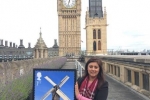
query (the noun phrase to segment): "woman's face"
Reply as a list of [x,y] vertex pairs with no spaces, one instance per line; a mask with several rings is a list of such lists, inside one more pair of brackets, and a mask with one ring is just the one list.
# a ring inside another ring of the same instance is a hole
[[89,76],[93,78],[97,77],[98,74],[100,69],[99,64],[98,66],[97,62],[91,62],[90,64],[89,62],[88,68],[87,68]]

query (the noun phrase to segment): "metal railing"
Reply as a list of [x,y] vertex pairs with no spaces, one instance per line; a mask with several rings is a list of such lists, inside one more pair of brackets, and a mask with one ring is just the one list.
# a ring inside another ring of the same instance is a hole
[[83,72],[85,69],[81,64],[79,61],[75,60],[75,62],[77,73],[77,77],[82,77],[83,76]]

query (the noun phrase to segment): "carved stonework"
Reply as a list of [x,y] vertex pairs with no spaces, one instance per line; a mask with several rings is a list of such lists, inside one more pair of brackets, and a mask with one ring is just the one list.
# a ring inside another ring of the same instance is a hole
[[34,48],[34,58],[47,58],[48,56],[48,49],[42,37],[42,33],[40,31],[40,36]]
[[81,8],[81,0],[75,0],[75,2],[69,2],[65,4],[65,1],[61,0],[57,0],[58,4],[57,3],[58,19],[59,26],[58,27],[59,33],[58,37],[59,35],[59,56],[74,55],[78,55],[81,49],[81,26],[80,22]]
[[[107,17],[106,8],[104,8],[104,14],[102,13],[103,16],[101,17],[94,16],[96,17],[90,17],[90,12],[89,9],[86,13],[86,27],[85,25],[86,33],[86,51],[87,55],[107,55]],[[103,12],[102,10],[101,12]]]

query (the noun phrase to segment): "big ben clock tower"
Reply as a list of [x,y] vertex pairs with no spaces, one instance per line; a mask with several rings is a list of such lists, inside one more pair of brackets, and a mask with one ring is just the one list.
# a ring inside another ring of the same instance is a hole
[[81,49],[81,27],[80,23],[81,7],[81,0],[57,0],[57,4],[58,18],[58,29],[59,45],[59,56],[74,55],[78,55]]

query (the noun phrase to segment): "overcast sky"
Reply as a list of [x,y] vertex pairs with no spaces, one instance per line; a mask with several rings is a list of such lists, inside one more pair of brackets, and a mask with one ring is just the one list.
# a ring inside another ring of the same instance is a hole
[[[54,39],[58,39],[58,23],[57,4],[57,0],[0,0],[0,39],[3,39],[3,41],[7,40],[8,42],[12,42],[17,44],[18,46],[20,43],[20,39],[23,39],[23,43],[25,47],[29,47],[28,46],[29,41],[31,43],[31,47],[34,47],[39,37],[40,28],[41,26],[42,36],[47,46],[48,47],[52,47],[54,43]],[[107,13],[108,26],[107,29],[107,45],[108,49],[120,50],[124,50],[139,51],[145,49],[150,49],[150,42],[149,44],[150,38],[150,4],[150,0],[103,0],[103,7],[106,7]],[[88,0],[82,0],[81,26],[81,39],[83,42],[80,49],[85,50],[86,48],[86,37],[85,30],[83,29],[85,26],[85,13],[87,9],[88,5]]]

